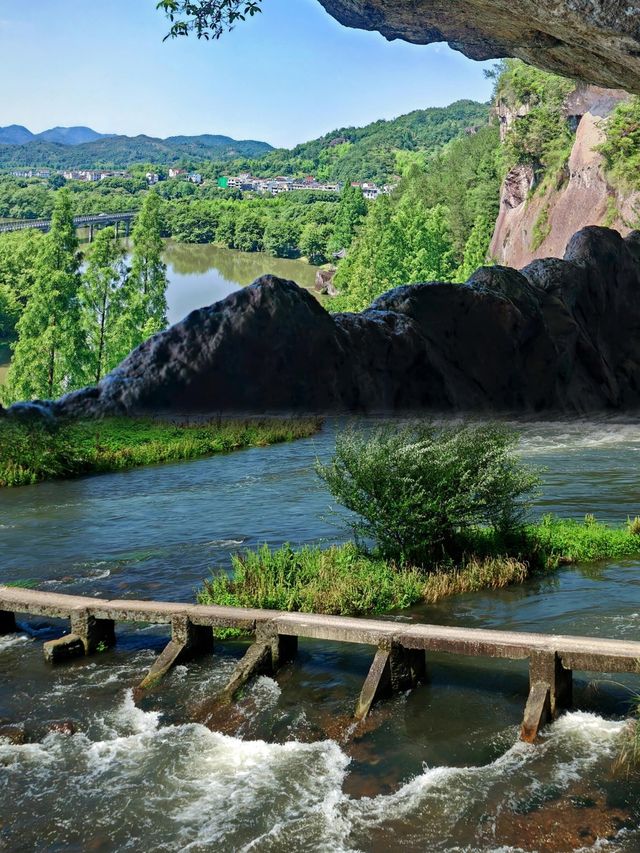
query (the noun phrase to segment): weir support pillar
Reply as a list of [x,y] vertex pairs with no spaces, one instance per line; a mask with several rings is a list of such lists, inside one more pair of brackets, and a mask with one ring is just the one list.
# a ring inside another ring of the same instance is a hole
[[355,716],[357,720],[365,719],[374,703],[395,693],[402,692],[415,686],[426,678],[426,660],[424,651],[417,649],[408,649],[394,642],[380,644],[378,648],[356,705]]
[[172,630],[171,640],[160,654],[139,686],[138,690],[145,690],[156,686],[175,665],[201,655],[212,653],[214,645],[213,632],[210,627],[194,625],[185,615],[177,615],[172,618],[171,626]]
[[71,613],[70,622],[71,629],[70,633],[56,640],[45,642],[44,647],[45,659],[51,663],[55,663],[79,656],[92,655],[99,651],[103,651],[115,645],[115,626],[112,620],[99,620],[89,614],[88,610],[81,608]]
[[259,675],[275,675],[279,668],[294,659],[297,653],[298,643],[298,636],[275,634],[268,623],[259,627],[256,633],[255,641],[249,648],[237,665],[222,693],[221,700],[229,702],[233,699],[244,685],[253,677]]
[[530,743],[535,741],[541,727],[558,717],[561,712],[572,705],[573,682],[572,671],[563,666],[559,655],[555,652],[533,652],[530,657],[529,665],[530,677],[530,690],[521,731],[521,739]]

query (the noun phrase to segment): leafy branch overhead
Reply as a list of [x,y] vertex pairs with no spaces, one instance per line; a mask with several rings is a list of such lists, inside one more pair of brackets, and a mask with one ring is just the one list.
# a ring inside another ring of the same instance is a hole
[[165,39],[186,36],[195,32],[198,38],[207,40],[218,39],[227,31],[231,30],[238,21],[245,21],[247,17],[252,17],[261,11],[262,0],[195,0],[161,0],[157,4],[157,9],[164,11],[171,23],[171,27]]

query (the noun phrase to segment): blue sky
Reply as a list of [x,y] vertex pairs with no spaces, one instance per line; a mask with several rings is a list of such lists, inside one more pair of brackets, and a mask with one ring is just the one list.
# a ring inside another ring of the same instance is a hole
[[390,43],[377,34],[343,28],[326,13],[316,0],[264,0],[264,12],[214,44],[193,39],[162,42],[168,23],[155,8],[155,0],[0,0],[0,67],[5,81],[0,99],[0,125],[22,124],[37,132],[54,125],[84,124],[102,132],[164,136],[176,134],[221,133],[238,138],[264,139],[274,145],[289,147],[342,126],[359,126],[380,118],[391,118],[414,109],[445,105],[460,98],[488,99],[491,87],[482,74],[483,64],[472,62],[444,45],[416,46],[400,42]]

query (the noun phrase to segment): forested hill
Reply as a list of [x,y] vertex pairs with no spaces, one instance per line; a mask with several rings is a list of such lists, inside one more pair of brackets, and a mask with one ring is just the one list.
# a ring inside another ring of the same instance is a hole
[[312,141],[301,144],[292,149],[273,149],[268,143],[250,140],[237,141],[225,136],[178,136],[162,139],[142,135],[137,137],[111,136],[72,146],[35,139],[25,144],[0,145],[0,169],[45,167],[60,169],[124,168],[136,164],[149,163],[160,167],[175,164],[197,166],[210,162],[218,174],[247,171],[266,177],[281,175],[301,176],[312,174],[320,180],[342,181],[371,180],[382,184],[396,174],[402,174],[411,162],[421,163],[453,139],[486,125],[489,120],[490,105],[463,99],[446,107],[418,110],[391,120],[380,120],[361,128],[340,128]]
[[350,127],[338,129],[318,139],[301,144],[290,150],[282,149],[273,150],[256,162],[245,164],[257,175],[267,177],[278,175],[299,175],[312,174],[321,180],[353,181],[358,180],[386,181],[393,175],[402,171],[408,160],[415,158],[418,163],[421,157],[437,151],[454,138],[485,125],[489,122],[490,105],[462,99],[444,108],[432,108],[415,111],[392,120],[380,120],[361,128]]
[[227,161],[239,158],[257,158],[274,149],[268,143],[251,140],[237,141],[229,137],[212,135],[190,136],[179,136],[162,139],[141,135],[136,137],[110,136],[74,146],[37,140],[18,145],[14,144],[0,145],[0,168],[20,168],[45,167],[60,169],[126,168],[134,164],[149,163],[161,166],[190,161],[195,163],[205,160]]

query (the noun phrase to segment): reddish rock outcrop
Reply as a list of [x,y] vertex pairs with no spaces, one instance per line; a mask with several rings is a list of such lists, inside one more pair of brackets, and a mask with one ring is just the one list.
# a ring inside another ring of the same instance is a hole
[[[573,234],[581,228],[591,225],[609,225],[625,235],[631,232],[630,222],[637,221],[640,210],[640,198],[637,193],[625,193],[610,185],[605,174],[604,159],[597,149],[605,140],[604,126],[614,107],[627,96],[625,92],[606,90],[591,86],[580,86],[568,98],[565,107],[567,119],[576,129],[576,136],[566,172],[529,194],[535,183],[533,167],[520,165],[510,171],[503,185],[500,209],[490,248],[490,256],[499,263],[519,268],[537,259],[547,257],[562,257]],[[518,121],[517,115],[512,115],[510,124]]]
[[527,412],[555,411],[578,412],[640,406],[640,232],[623,239],[616,231],[591,226],[573,236],[564,259],[538,260],[519,272],[505,267],[481,268],[465,285],[432,283],[404,286],[388,292],[363,313],[330,315],[309,293],[291,282],[267,276],[210,307],[192,312],[186,319],[144,343],[97,386],[62,397],[58,402],[15,406],[10,414],[33,411],[61,416],[101,416],[114,414],[303,411],[497,410]]

